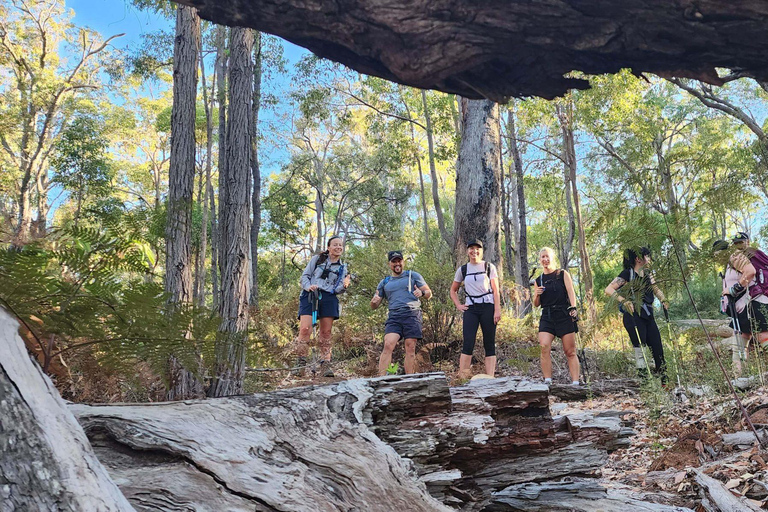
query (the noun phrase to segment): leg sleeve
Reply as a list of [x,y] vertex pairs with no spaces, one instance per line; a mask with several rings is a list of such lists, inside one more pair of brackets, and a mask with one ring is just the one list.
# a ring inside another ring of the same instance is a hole
[[476,337],[479,325],[480,325],[480,314],[472,307],[463,313],[463,343],[462,354],[469,355],[473,354]]
[[493,319],[494,313],[494,306],[491,304],[486,304],[483,309],[483,313],[480,319],[480,325],[482,330],[485,355],[487,357],[495,356],[495,343],[496,325]]

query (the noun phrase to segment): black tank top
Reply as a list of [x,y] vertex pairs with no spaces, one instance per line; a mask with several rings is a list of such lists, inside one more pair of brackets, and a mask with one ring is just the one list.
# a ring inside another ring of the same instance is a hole
[[540,297],[540,303],[542,307],[560,306],[566,308],[570,305],[564,281],[564,271],[558,270],[549,274],[543,274],[536,279],[539,286],[544,286],[545,289]]

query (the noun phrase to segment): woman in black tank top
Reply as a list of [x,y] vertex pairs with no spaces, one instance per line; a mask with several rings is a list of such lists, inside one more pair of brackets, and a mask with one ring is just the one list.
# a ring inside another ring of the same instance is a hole
[[545,382],[549,384],[552,380],[551,346],[555,337],[561,337],[573,385],[579,385],[580,366],[576,352],[576,344],[575,335],[577,331],[575,302],[576,298],[572,280],[570,274],[565,270],[557,268],[554,252],[550,247],[540,249],[539,260],[544,273],[535,280],[534,285],[533,306],[542,306],[542,315],[540,320],[538,337],[541,350],[541,367]]

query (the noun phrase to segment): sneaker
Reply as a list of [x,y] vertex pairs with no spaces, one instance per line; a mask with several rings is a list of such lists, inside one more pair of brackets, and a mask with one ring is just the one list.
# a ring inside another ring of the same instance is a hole
[[290,370],[290,375],[299,377],[304,376],[306,365],[307,367],[307,360],[305,356],[301,356],[297,358],[295,366]]
[[335,377],[335,376],[332,369],[331,364],[329,361],[324,360],[320,362],[320,372],[322,377]]

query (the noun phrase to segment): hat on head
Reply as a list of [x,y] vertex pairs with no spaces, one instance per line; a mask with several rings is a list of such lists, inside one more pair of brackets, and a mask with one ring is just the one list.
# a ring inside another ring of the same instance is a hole
[[749,235],[745,232],[739,232],[733,237],[732,241],[735,243],[742,242],[748,242],[750,239]]
[[483,242],[479,239],[475,239],[467,242],[467,248],[471,247],[472,246],[477,246],[481,248],[483,248]]
[[394,250],[388,252],[388,261],[392,261],[395,259],[403,259],[403,255],[401,251]]
[[729,245],[727,241],[723,240],[717,240],[713,243],[712,247],[712,251],[715,252],[724,250],[728,249]]

